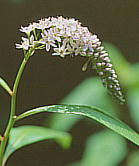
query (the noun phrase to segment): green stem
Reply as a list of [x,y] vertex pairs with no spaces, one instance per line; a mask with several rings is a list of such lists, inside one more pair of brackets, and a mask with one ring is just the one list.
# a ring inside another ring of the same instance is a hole
[[4,139],[1,143],[0,148],[0,166],[4,166],[3,165],[2,161],[3,163],[4,152],[6,147],[10,132],[13,126],[15,121],[14,119],[16,108],[16,101],[17,91],[20,80],[21,77],[24,70],[26,64],[29,58],[30,54],[30,52],[28,52],[28,55],[27,53],[26,58],[24,58],[17,74],[14,85],[13,89],[13,93],[11,99],[11,110],[8,124],[4,134]]

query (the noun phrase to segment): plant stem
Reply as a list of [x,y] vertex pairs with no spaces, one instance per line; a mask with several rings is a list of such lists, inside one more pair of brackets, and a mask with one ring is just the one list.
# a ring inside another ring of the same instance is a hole
[[16,108],[16,101],[17,91],[20,80],[21,77],[27,62],[29,58],[30,54],[28,53],[26,57],[27,58],[24,58],[19,69],[14,83],[13,92],[11,99],[11,110],[8,124],[4,134],[4,139],[1,143],[0,148],[0,166],[4,166],[3,165],[2,161],[3,163],[4,152],[6,147],[10,132],[13,126],[15,121],[14,119]]

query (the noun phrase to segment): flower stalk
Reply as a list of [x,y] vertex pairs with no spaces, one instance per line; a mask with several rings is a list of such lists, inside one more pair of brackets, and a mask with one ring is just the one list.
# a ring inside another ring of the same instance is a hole
[[15,120],[14,116],[15,118],[16,106],[16,100],[17,92],[20,80],[25,67],[28,60],[30,56],[30,54],[28,54],[27,53],[26,58],[24,58],[22,62],[16,77],[13,89],[13,95],[11,97],[11,110],[9,119],[8,124],[3,137],[1,138],[5,138],[1,141],[0,150],[0,166],[3,166],[3,162],[4,152],[6,147],[10,132],[14,124]]

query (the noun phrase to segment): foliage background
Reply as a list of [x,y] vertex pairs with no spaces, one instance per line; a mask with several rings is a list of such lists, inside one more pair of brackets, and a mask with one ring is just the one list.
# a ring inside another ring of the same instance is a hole
[[[139,6],[139,0],[119,0],[115,1],[107,0],[75,0],[77,1],[72,0],[68,1],[64,0],[5,0],[0,0],[0,16],[1,20],[0,37],[1,35],[0,44],[0,75],[4,78],[12,85],[18,68],[22,58],[22,54],[20,51],[16,50],[14,44],[20,41],[21,34],[19,31],[20,25],[26,26],[28,23],[41,18],[51,16],[61,15],[69,17],[74,17],[80,20],[84,25],[89,27],[90,31],[97,33],[102,40],[109,42],[117,46],[121,51],[126,59],[131,63],[136,63],[138,60],[138,53],[139,25],[137,22]],[[82,81],[91,76],[96,76],[95,73],[89,70],[86,72],[81,72],[81,67],[85,60],[84,58],[78,57],[61,59],[58,57],[52,57],[51,55],[44,52],[39,52],[33,56],[26,69],[20,85],[18,100],[17,111],[18,114],[24,111],[37,106],[54,104],[58,103],[74,88]],[[56,144],[43,142],[28,146],[20,150],[10,158],[8,165],[32,165],[36,166],[40,165],[61,166],[81,159],[85,145],[85,139],[91,134],[102,129],[102,126],[98,125],[91,125],[82,120],[77,124],[74,127],[71,131],[73,135],[73,143],[71,149],[64,151]],[[0,123],[0,130],[3,131],[7,122],[7,118],[10,106],[7,102],[9,103],[9,96],[7,96],[1,88],[0,90],[0,117],[3,117]],[[46,117],[42,114],[18,122],[18,125],[25,124],[30,124],[39,125],[47,123]],[[135,128],[135,126],[128,112],[127,106],[123,106],[120,115],[123,120]],[[129,151],[137,150],[136,146],[128,142]],[[126,165],[128,158],[127,156],[121,165]],[[34,161],[29,158],[37,159]]]

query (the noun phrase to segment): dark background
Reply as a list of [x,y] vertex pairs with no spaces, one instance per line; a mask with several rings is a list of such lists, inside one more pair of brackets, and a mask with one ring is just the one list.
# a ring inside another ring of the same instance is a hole
[[[139,14],[139,0],[59,0],[0,0],[0,69],[0,76],[4,78],[12,86],[19,66],[23,57],[22,52],[15,49],[15,43],[19,43],[22,35],[19,31],[21,25],[25,26],[29,23],[45,17],[61,15],[67,17],[73,17],[80,20],[84,26],[88,26],[91,31],[96,33],[104,41],[110,42],[116,45],[123,53],[130,63],[138,62],[139,26],[138,22]],[[80,57],[68,58],[62,59],[58,57],[53,57],[44,51],[38,51],[30,60],[23,75],[18,95],[17,113],[20,113],[31,108],[43,105],[56,104],[84,79],[95,74],[89,71],[85,72],[81,72],[81,67],[85,60]],[[72,131],[74,134],[74,140],[72,148],[66,151],[62,150],[57,144],[53,143],[46,144],[46,142],[35,144],[32,146],[28,146],[20,150],[10,158],[7,166],[13,165],[18,166],[30,165],[37,166],[62,166],[74,161],[79,160],[81,156],[83,147],[82,136],[95,131],[96,129],[92,129],[81,121]],[[10,100],[9,96],[0,88],[0,130],[3,131],[6,125],[10,106],[9,104]],[[42,125],[46,118],[47,117],[42,114],[20,121],[17,125],[26,124]],[[79,136],[79,130],[83,132]],[[98,125],[98,129],[103,128]]]

